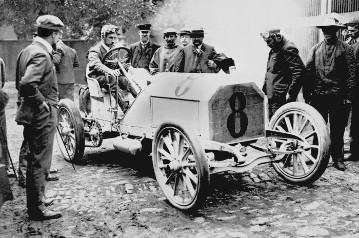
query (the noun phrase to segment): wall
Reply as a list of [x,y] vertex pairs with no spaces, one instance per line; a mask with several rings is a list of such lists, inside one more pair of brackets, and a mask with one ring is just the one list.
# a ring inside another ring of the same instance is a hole
[[[6,68],[6,81],[14,81],[15,79],[16,62],[19,52],[32,42],[32,40],[0,40],[0,57],[4,60]],[[86,55],[87,50],[93,45],[93,42],[76,40],[64,40],[65,43],[76,50],[79,58],[80,63],[80,67],[75,69],[75,73],[76,83],[84,84],[85,82],[83,79],[85,74],[85,70],[87,62]]]

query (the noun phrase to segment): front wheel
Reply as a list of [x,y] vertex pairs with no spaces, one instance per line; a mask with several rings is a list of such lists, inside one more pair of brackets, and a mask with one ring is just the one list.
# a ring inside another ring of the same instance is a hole
[[85,143],[84,132],[84,128],[79,109],[76,106],[72,100],[68,99],[64,99],[59,101],[58,108],[58,124],[57,128],[58,130],[56,136],[58,145],[63,156],[65,160],[70,162],[77,163],[81,161],[84,153]]
[[155,138],[153,142],[153,146],[152,157],[154,170],[156,178],[164,194],[170,203],[175,207],[181,210],[188,211],[192,211],[197,209],[202,206],[206,198],[209,184],[209,168],[205,152],[200,143],[197,137],[186,131],[179,125],[171,123],[165,123],[156,131]]
[[305,142],[293,139],[271,139],[271,147],[279,151],[285,151],[289,152],[298,151],[295,153],[278,153],[276,157],[282,157],[280,161],[273,163],[274,169],[282,178],[291,183],[296,184],[308,184],[314,182],[324,173],[329,161],[329,156],[330,138],[327,126],[321,114],[314,108],[307,104],[299,102],[293,102],[284,105],[277,110],[271,119],[269,125],[269,129],[293,134],[302,137]]

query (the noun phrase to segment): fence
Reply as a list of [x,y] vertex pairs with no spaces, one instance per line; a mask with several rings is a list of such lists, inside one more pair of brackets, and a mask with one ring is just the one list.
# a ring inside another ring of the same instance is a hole
[[[0,40],[0,57],[4,60],[6,68],[6,81],[14,81],[15,77],[16,63],[17,57],[21,50],[25,48],[27,45],[31,44],[32,40]],[[86,82],[83,79],[85,74],[85,70],[87,62],[86,55],[87,51],[93,44],[93,42],[86,41],[70,40],[64,40],[65,44],[75,49],[78,55],[80,63],[80,67],[75,69],[75,75],[76,83],[80,83],[82,84]]]

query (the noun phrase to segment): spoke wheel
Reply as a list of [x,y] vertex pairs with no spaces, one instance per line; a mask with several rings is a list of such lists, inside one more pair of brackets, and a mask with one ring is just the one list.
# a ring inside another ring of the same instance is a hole
[[279,157],[283,158],[278,162],[273,163],[273,167],[278,174],[287,181],[296,184],[307,184],[315,181],[324,173],[329,161],[329,154],[330,138],[326,123],[318,111],[309,105],[299,102],[294,102],[285,105],[278,109],[271,119],[269,127],[272,130],[277,130],[283,132],[291,133],[299,136],[303,138],[304,142],[293,139],[278,139],[268,138],[271,140],[270,147],[276,150],[292,152],[296,150],[296,153],[288,154],[277,154],[277,158]]
[[79,109],[75,105],[70,99],[64,99],[59,101],[58,116],[58,130],[56,134],[57,143],[64,158],[66,160],[73,163],[80,162],[83,156],[85,144],[83,123],[80,114]]
[[182,126],[167,123],[162,126],[157,130],[153,144],[153,149],[152,156],[154,171],[158,182],[163,192],[170,203],[175,207],[181,210],[188,211],[195,210],[202,206],[206,198],[209,182],[209,168],[204,150],[199,142],[197,137],[183,130]]
[[95,120],[91,122],[90,129],[90,139],[93,145],[94,146],[98,147],[102,145],[103,139],[103,135],[101,126],[99,122]]

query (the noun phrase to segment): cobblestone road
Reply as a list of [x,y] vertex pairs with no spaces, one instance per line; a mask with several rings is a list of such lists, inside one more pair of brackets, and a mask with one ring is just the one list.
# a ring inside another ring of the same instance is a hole
[[[59,150],[55,149],[53,168],[58,169],[59,181],[49,182],[47,196],[55,199],[54,209],[63,212],[63,219],[41,222],[29,221],[26,214],[26,201],[25,190],[18,186],[15,179],[11,179],[12,187],[15,199],[6,203],[0,210],[0,237],[203,237],[271,237],[275,238],[294,237],[359,237],[359,193],[359,163],[347,162],[348,170],[342,173],[330,166],[321,178],[311,186],[305,187],[293,186],[281,181],[272,168],[268,165],[259,166],[249,173],[243,174],[218,174],[211,176],[211,186],[205,206],[195,214],[187,214],[179,211],[168,204],[157,184],[153,175],[150,158],[135,158],[113,149],[110,140],[106,140],[102,148],[86,148],[84,164],[75,166],[76,170],[61,158]],[[15,110],[14,101],[8,106],[9,137],[11,153],[16,165],[21,139],[21,129],[13,121]]]

